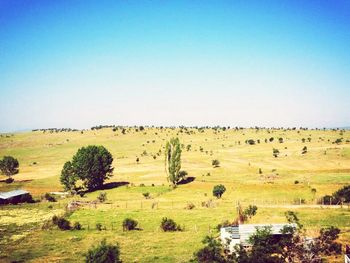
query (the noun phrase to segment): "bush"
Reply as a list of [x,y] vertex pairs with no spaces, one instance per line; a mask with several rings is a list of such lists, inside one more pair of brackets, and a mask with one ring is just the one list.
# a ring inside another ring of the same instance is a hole
[[72,229],[75,230],[82,230],[82,227],[80,223],[79,222],[75,222]]
[[104,203],[107,199],[107,194],[104,192],[100,192],[97,198],[99,202]]
[[87,254],[85,256],[85,262],[88,263],[117,263],[121,262],[120,257],[120,252],[119,245],[117,244],[115,245],[107,244],[105,239],[99,245],[88,250]]
[[9,184],[15,181],[14,180],[12,177],[7,177],[9,178],[5,179],[5,183]]
[[192,202],[188,202],[185,208],[185,209],[190,210],[194,209],[195,207],[195,206]]
[[217,229],[219,232],[221,228],[231,226],[233,225],[227,220],[226,220],[221,223],[217,225],[216,229]]
[[96,223],[96,230],[100,231],[103,230],[102,224],[100,223]]
[[52,195],[48,193],[46,193],[45,192],[44,199],[50,202],[56,202],[57,201],[55,197]]
[[221,198],[223,194],[226,190],[225,186],[221,184],[219,185],[214,186],[213,191],[213,195],[218,198]]
[[273,148],[273,155],[276,159],[280,153],[278,149]]
[[134,230],[138,224],[138,222],[136,220],[128,218],[126,218],[125,220],[124,218],[123,225],[123,230],[126,231]]
[[307,152],[307,146],[304,146],[302,150],[302,154],[306,154]]
[[255,145],[255,141],[252,139],[250,139],[245,142],[250,145]]
[[142,195],[147,199],[149,199],[151,197],[149,192],[142,193]]
[[64,230],[69,230],[71,229],[70,222],[64,218],[63,217],[53,216],[52,219],[53,224],[57,225],[59,229]]
[[162,219],[161,226],[161,227],[164,232],[179,231],[182,229],[171,219],[169,219],[165,217]]
[[212,160],[212,165],[215,169],[216,168],[220,166],[220,164],[219,160],[215,159],[216,160]]
[[257,208],[258,210],[257,206],[253,205],[249,205],[244,211],[244,213],[243,211],[244,215],[250,218],[254,216],[255,214],[256,216]]
[[296,180],[295,179],[294,184],[299,184],[299,182],[300,181]]
[[222,254],[222,246],[220,242],[211,237],[207,236],[202,242],[205,246],[206,247],[202,248],[195,253],[194,252],[195,262],[203,263],[216,262],[228,262]]

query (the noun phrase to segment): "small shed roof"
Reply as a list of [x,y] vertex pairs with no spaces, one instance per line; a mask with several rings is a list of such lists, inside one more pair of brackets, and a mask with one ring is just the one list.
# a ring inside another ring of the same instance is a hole
[[7,199],[18,196],[26,194],[29,194],[29,192],[24,190],[12,190],[14,191],[4,192],[0,192],[0,199],[6,200]]
[[296,224],[240,224],[242,225],[225,227],[221,229],[221,237],[224,238],[229,238],[233,239],[240,240],[240,243],[244,245],[248,243],[249,237],[256,233],[257,229],[257,228],[270,227],[272,236],[273,235],[278,235],[282,234],[281,231],[285,226],[291,226],[296,227]]
[[239,229],[240,239],[242,243],[247,243],[250,236],[256,233],[257,229],[260,229],[265,227],[269,227],[271,230],[271,234],[274,235],[280,235],[282,234],[282,230],[285,226],[289,226],[296,227],[296,225],[294,224],[244,224],[243,225],[239,225]]

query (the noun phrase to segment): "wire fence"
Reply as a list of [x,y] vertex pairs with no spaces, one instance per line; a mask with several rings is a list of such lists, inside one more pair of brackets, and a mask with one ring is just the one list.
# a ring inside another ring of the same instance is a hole
[[201,208],[205,209],[208,208],[217,209],[224,208],[235,208],[239,205],[244,207],[250,205],[255,205],[259,207],[307,207],[322,208],[320,207],[337,208],[350,209],[350,203],[340,202],[335,203],[331,200],[317,199],[310,201],[306,201],[300,197],[292,200],[288,199],[267,199],[257,198],[255,199],[240,199],[234,200],[210,199],[199,201],[173,201],[150,199],[141,200],[115,201],[106,201],[105,203],[101,203],[94,201],[88,201],[85,199],[78,199],[62,200],[58,202],[41,202],[29,204],[5,205],[0,205],[0,210],[22,207],[35,208],[39,208],[66,209],[70,203],[77,203],[77,208],[87,208],[96,209],[98,208],[113,209],[140,210],[145,209],[186,209],[190,210],[194,208],[198,209]]

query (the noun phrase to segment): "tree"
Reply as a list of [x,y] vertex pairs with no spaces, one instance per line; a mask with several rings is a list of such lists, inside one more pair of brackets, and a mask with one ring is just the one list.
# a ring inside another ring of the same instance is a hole
[[223,252],[222,246],[220,242],[216,240],[212,237],[206,236],[202,242],[205,246],[205,247],[201,249],[194,254],[196,261],[200,263],[222,263],[227,262],[222,252]]
[[312,250],[315,254],[320,253],[326,255],[332,255],[341,254],[342,250],[342,245],[339,243],[335,242],[336,239],[338,239],[340,231],[339,229],[333,226],[326,228],[322,228],[320,231],[320,235],[313,244],[312,249]]
[[165,232],[181,231],[181,227],[175,223],[175,221],[171,219],[169,219],[165,217],[163,219],[162,217],[161,226],[162,230]]
[[115,245],[107,244],[105,239],[101,241],[101,242],[98,246],[94,247],[93,247],[87,252],[85,260],[86,263],[117,263],[121,262],[120,257],[120,252],[119,245],[117,244]]
[[226,190],[225,186],[221,184],[219,185],[214,186],[213,191],[213,195],[218,198],[222,198],[221,197]]
[[138,222],[136,220],[128,218],[126,218],[125,220],[124,218],[123,225],[123,230],[126,231],[134,230],[138,224]]
[[13,175],[17,174],[19,171],[19,164],[18,160],[11,156],[4,156],[2,160],[0,160],[0,169],[3,174],[10,177]]
[[74,170],[71,162],[69,161],[65,163],[61,172],[60,181],[66,191],[75,189],[76,187],[75,182],[76,184],[77,178],[78,177],[74,174]]
[[216,160],[212,160],[212,165],[215,169],[216,168],[220,166],[220,164],[219,160],[215,159]]
[[256,205],[249,205],[244,211],[243,213],[245,213],[243,214],[250,218],[254,216],[255,214],[256,216],[257,209],[258,209]]
[[72,162],[66,162],[61,173],[61,182],[66,190],[71,190],[75,188],[76,181],[79,179],[83,181],[83,185],[89,190],[95,190],[101,188],[105,180],[111,177],[114,168],[112,166],[113,158],[111,154],[105,147],[101,146],[89,146],[80,148],[74,156]]
[[350,185],[348,185],[338,190],[334,193],[333,192],[333,197],[339,202],[341,201],[346,202],[350,202]]
[[179,174],[181,167],[181,147],[180,142],[178,138],[172,138],[166,143],[165,152],[165,168],[168,179],[174,186],[176,186],[180,179]]
[[273,149],[273,155],[276,159],[278,157],[279,153],[280,153],[278,149],[274,148]]
[[307,146],[304,146],[302,150],[302,154],[306,154],[307,152]]

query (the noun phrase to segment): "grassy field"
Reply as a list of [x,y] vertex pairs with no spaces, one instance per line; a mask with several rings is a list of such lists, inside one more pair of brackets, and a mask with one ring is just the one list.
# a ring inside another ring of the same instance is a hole
[[[63,190],[58,179],[64,163],[70,159],[80,147],[93,144],[105,146],[114,156],[114,175],[109,182],[124,182],[129,184],[106,190],[108,203],[80,209],[68,216],[71,222],[79,221],[85,229],[81,231],[42,230],[41,225],[54,214],[63,214],[65,205],[71,199],[63,199],[56,203],[41,203],[0,207],[0,261],[22,260],[26,262],[78,262],[83,260],[83,255],[92,244],[105,238],[120,245],[124,262],[187,262],[196,250],[202,246],[201,241],[208,234],[217,235],[216,226],[223,221],[235,219],[237,201],[243,205],[258,204],[258,213],[250,222],[255,223],[273,223],[284,222],[284,211],[295,210],[311,236],[315,236],[321,227],[334,225],[342,229],[340,241],[350,243],[350,210],[346,205],[341,208],[328,208],[315,205],[318,198],[331,193],[350,182],[350,144],[345,142],[350,139],[350,131],[308,130],[261,130],[252,129],[217,131],[208,128],[200,132],[196,129],[166,129],[146,128],[143,132],[130,129],[124,134],[119,130],[115,132],[109,129],[53,133],[41,131],[10,134],[3,134],[0,138],[0,156],[11,155],[20,161],[20,173],[14,176],[15,182],[10,185],[0,181],[0,191],[22,188],[28,190],[37,198],[46,192]],[[167,139],[178,136],[185,147],[182,154],[182,167],[194,180],[175,189],[168,186],[164,170],[163,148]],[[162,217],[170,217],[185,228],[184,232],[164,233],[158,229]],[[121,222],[127,217],[131,217],[139,221],[141,231],[122,232]],[[225,184],[227,191],[219,201],[212,198],[212,187],[217,184]],[[95,200],[100,191],[90,193],[82,198],[74,197],[72,199]],[[203,208],[200,203],[213,199],[213,208]],[[211,164],[212,159],[220,160],[220,167],[214,169]],[[253,146],[245,143],[247,139],[261,140]],[[273,147],[279,149],[280,155],[276,159],[272,154]],[[100,223],[107,229],[100,231],[95,229],[96,223]],[[183,209],[191,201],[196,207],[192,210]],[[149,192],[152,198],[145,200],[143,194]],[[338,138],[344,138],[341,144],[332,143]],[[330,259],[336,262],[342,262],[340,257]],[[304,146],[308,149],[306,154],[301,153]],[[186,145],[191,145],[191,150],[186,150]],[[285,141],[279,144],[280,136]],[[302,201],[305,205],[297,206]],[[273,136],[273,142],[268,141]],[[136,162],[138,156],[141,162]]]

